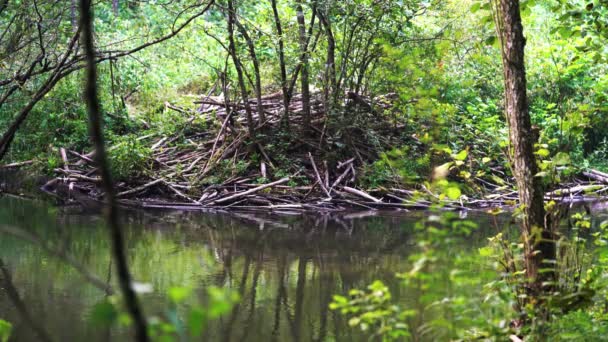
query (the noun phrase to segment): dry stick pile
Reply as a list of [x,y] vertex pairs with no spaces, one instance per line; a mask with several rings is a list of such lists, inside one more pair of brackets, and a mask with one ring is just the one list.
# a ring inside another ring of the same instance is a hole
[[[224,179],[221,183],[204,186],[202,180],[211,174],[222,160],[247,160],[249,152],[247,146],[248,134],[244,127],[243,103],[228,104],[221,98],[208,96],[202,100],[195,102],[199,107],[189,122],[201,116],[207,120],[214,120],[214,115],[222,125],[216,132],[203,132],[185,137],[181,132],[172,137],[142,136],[138,140],[149,143],[154,164],[152,172],[153,176],[135,183],[117,183],[120,204],[133,207],[196,210],[212,208],[225,208],[245,210],[261,209],[285,212],[302,211],[329,211],[353,208],[372,210],[389,208],[396,209],[425,209],[438,202],[446,209],[459,209],[513,205],[517,199],[517,193],[511,184],[500,186],[480,178],[476,179],[477,184],[491,194],[475,199],[462,196],[457,202],[441,198],[423,185],[417,191],[394,188],[385,188],[366,191],[356,188],[357,172],[356,162],[361,160],[361,155],[356,155],[337,164],[333,170],[329,170],[327,163],[321,163],[309,152],[305,158],[311,163],[309,168],[287,177],[263,184],[254,183],[261,177],[268,179],[269,170],[274,168],[272,160],[266,153],[260,143],[256,146],[263,157],[259,171],[246,177],[235,177]],[[100,181],[93,159],[93,153],[83,154],[61,148],[60,153],[64,167],[55,169],[58,176],[45,184],[42,190],[60,198],[85,203],[90,199],[99,200],[103,195],[99,187]],[[605,194],[608,190],[608,174],[592,170],[583,174],[586,180],[580,179],[564,188],[547,193],[546,199],[573,201],[590,199],[587,194]],[[281,93],[276,93],[263,97],[263,106],[267,121],[258,125],[272,128],[280,125],[283,111]],[[325,116],[320,94],[314,94],[312,101],[312,122],[324,127]],[[301,102],[296,94],[290,107],[290,123],[297,127],[302,120]],[[310,186],[292,186],[288,184],[295,176],[308,178]],[[254,98],[250,102],[255,121],[259,118],[256,103]],[[187,114],[194,113],[167,103],[167,108]],[[189,143],[185,145],[173,146],[173,142],[184,139]],[[229,111],[233,111],[234,123],[230,124]],[[323,134],[323,129],[312,125],[313,129]]]

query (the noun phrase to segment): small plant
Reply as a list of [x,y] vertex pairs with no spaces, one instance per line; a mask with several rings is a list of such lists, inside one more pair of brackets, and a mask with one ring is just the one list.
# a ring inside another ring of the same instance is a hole
[[[240,299],[238,293],[213,286],[208,287],[206,293],[207,302],[203,305],[190,305],[193,294],[192,288],[177,286],[168,289],[166,296],[170,304],[161,315],[148,318],[150,335],[154,341],[184,341],[190,338],[195,339],[200,337],[209,321],[217,319],[228,312]],[[118,296],[112,296],[95,305],[89,315],[89,321],[95,325],[109,327],[117,323],[128,326],[132,323]],[[5,342],[2,338],[0,324],[0,342]]]
[[413,316],[415,312],[404,310],[391,302],[391,295],[386,285],[378,280],[368,286],[367,291],[354,289],[349,292],[349,298],[338,295],[334,296],[333,301],[330,305],[330,309],[335,310],[340,310],[341,313],[350,317],[348,324],[352,327],[357,327],[365,332],[370,332],[375,338],[380,338],[384,341],[390,341],[399,339],[410,336],[408,326],[405,322],[407,317]]
[[125,135],[127,136],[115,138],[114,143],[108,151],[111,168],[111,170],[115,178],[121,180],[132,178],[142,174],[150,167],[152,154],[150,148],[138,141],[134,135]]

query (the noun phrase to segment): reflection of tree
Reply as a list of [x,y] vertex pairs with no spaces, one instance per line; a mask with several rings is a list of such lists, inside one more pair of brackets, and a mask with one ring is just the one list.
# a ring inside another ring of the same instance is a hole
[[295,303],[294,318],[292,326],[293,331],[292,332],[295,341],[300,341],[301,337],[302,315],[302,308],[304,300],[304,296],[306,280],[306,269],[307,261],[304,257],[300,256],[298,262],[298,274],[296,290],[296,299]]
[[259,277],[262,268],[263,254],[263,249],[261,249],[256,259],[256,264],[253,277],[250,294],[250,304],[249,313],[245,322],[245,326],[243,330],[243,334],[240,341],[246,341],[249,333],[249,329],[253,326],[253,321],[255,317],[254,312],[255,314],[256,301],[257,289]]
[[286,252],[280,254],[277,259],[277,271],[278,275],[277,282],[278,283],[277,290],[277,294],[275,302],[274,313],[274,321],[272,333],[272,341],[276,341],[278,340],[280,325],[280,317],[281,305],[283,302],[283,298],[286,298],[285,275],[287,261]]
[[[346,293],[351,289],[364,287],[374,279],[388,279],[387,286],[398,289],[397,280],[392,281],[394,272],[408,270],[406,257],[411,251],[412,231],[403,220],[368,217],[335,219],[332,214],[321,214],[317,216],[289,217],[274,215],[202,215],[191,213],[148,213],[144,216],[136,212],[124,217],[131,223],[125,232],[134,251],[136,273],[140,273],[143,266],[154,266],[157,270],[152,281],[154,288],[163,293],[167,285],[179,285],[176,281],[180,276],[186,282],[191,281],[202,288],[210,284],[233,289],[241,294],[241,303],[220,320],[212,322],[205,332],[206,340],[221,341],[288,341],[361,340],[360,333],[348,328],[348,321],[327,308],[333,294]],[[107,245],[100,243],[103,230],[81,230],[83,225],[91,226],[91,217],[79,215],[66,220],[65,230],[42,228],[28,230],[53,249],[70,245],[69,255],[102,277],[103,288],[107,287],[105,276],[107,269]],[[173,266],[192,265],[200,261],[203,267],[187,271]],[[81,302],[98,300],[99,292],[91,291]],[[73,286],[75,278],[62,274],[58,280]],[[48,215],[41,215],[29,219],[39,223],[48,220]],[[27,260],[37,265],[40,257],[39,253]],[[162,303],[148,302],[152,310],[158,310]],[[37,317],[40,310],[30,306],[31,313]],[[12,254],[21,256],[23,252],[15,249]],[[406,298],[413,298],[416,293],[406,293]],[[56,241],[70,238],[69,244]],[[47,280],[40,281],[34,277],[38,284],[47,284]],[[208,255],[213,257],[202,260],[201,255]],[[45,303],[51,300],[46,296]]]
[[[231,334],[233,330],[236,319],[239,314],[242,303],[242,301],[236,304],[235,304],[231,312],[223,333],[223,341],[230,341]],[[244,299],[245,290],[251,262],[251,258],[248,253],[245,258],[245,263],[239,287],[238,292],[241,298]]]
[[35,334],[40,341],[47,342],[53,341],[52,340],[49,335],[42,326],[31,315],[26,305],[22,300],[12,281],[11,275],[3,260],[0,257],[0,270],[2,275],[1,282],[2,286],[6,291],[11,301],[18,312],[22,319]]

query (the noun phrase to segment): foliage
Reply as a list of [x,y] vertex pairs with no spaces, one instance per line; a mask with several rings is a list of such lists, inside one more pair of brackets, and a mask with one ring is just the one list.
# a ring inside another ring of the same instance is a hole
[[413,312],[406,311],[391,303],[391,296],[387,287],[380,281],[376,281],[367,287],[367,291],[363,291],[355,289],[351,290],[348,297],[337,295],[334,296],[333,301],[330,305],[330,309],[335,310],[339,310],[341,314],[348,315],[350,318],[348,323],[352,327],[358,327],[365,332],[369,331],[373,333],[373,337],[385,340],[394,340],[410,336],[407,324],[403,323],[407,317],[413,315]]
[[0,342],[7,342],[11,334],[12,329],[12,325],[8,322],[1,319],[0,320]]
[[[187,339],[200,337],[209,321],[216,319],[229,312],[234,305],[239,301],[238,293],[212,286],[207,288],[207,294],[206,305],[192,305],[192,290],[187,287],[170,287],[166,295],[168,300],[171,304],[161,316],[153,316],[149,318],[149,323],[150,336],[156,341],[180,341]],[[113,296],[96,304],[90,312],[89,319],[92,324],[103,326],[110,326],[117,324],[129,326],[131,322],[130,317],[125,311],[118,297]],[[148,291],[146,286],[140,286],[140,293]]]
[[152,152],[148,146],[143,144],[135,135],[124,135],[126,136],[115,137],[111,148],[108,149],[109,158],[112,174],[118,179],[122,180],[132,178],[144,173],[151,163]]
[[[432,216],[418,224],[418,253],[411,256],[412,268],[398,275],[402,280],[405,291],[420,291],[420,304],[409,303],[407,310],[391,302],[390,291],[378,281],[369,287],[369,291],[351,290],[348,297],[335,296],[331,307],[350,317],[351,324],[380,334],[384,340],[397,340],[402,336],[437,340],[458,339],[500,339],[509,334],[525,336],[525,340],[566,340],[585,341],[604,334],[607,330],[605,308],[607,304],[608,255],[603,247],[608,242],[608,221],[592,227],[588,217],[581,213],[571,215],[570,233],[566,236],[561,236],[558,242],[557,279],[552,292],[548,293],[537,302],[527,300],[522,243],[511,236],[509,227],[495,227],[501,232],[488,240],[488,244],[480,249],[477,257],[468,253],[451,255],[449,246],[459,239],[470,237],[476,226],[470,222],[446,215]],[[448,279],[435,270],[435,266],[450,264],[452,271]],[[423,314],[427,323],[422,327],[411,326]],[[482,287],[481,295],[467,292]],[[484,269],[481,273],[471,273],[473,264],[475,270]]]

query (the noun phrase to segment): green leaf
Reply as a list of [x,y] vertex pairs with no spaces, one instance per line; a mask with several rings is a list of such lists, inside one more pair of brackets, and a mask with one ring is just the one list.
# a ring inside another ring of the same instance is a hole
[[89,319],[92,323],[104,326],[108,326],[115,322],[119,314],[113,304],[106,300],[103,301],[95,304],[90,313]]
[[496,42],[497,41],[497,37],[495,36],[491,36],[487,38],[486,38],[484,42],[485,45],[493,46]]
[[8,322],[1,319],[0,320],[0,342],[7,342],[10,336],[12,331],[12,327],[11,323]]
[[463,150],[454,156],[454,159],[461,161],[463,161],[467,158],[468,152],[465,150]]
[[535,152],[538,156],[542,157],[546,157],[550,155],[550,151],[548,149],[542,148]]
[[190,295],[192,290],[188,288],[184,287],[173,287],[168,290],[168,295],[171,300],[172,301],[176,304],[178,304],[182,302]]
[[200,308],[192,309],[188,318],[188,322],[187,322],[190,335],[194,337],[198,337],[202,334],[207,318],[206,312]]
[[567,153],[563,152],[558,152],[553,158],[553,163],[558,166],[569,165],[571,162],[570,157]]
[[461,191],[458,187],[454,186],[453,186],[446,189],[445,193],[450,199],[454,200],[458,199],[461,195]]
[[471,7],[470,10],[471,13],[475,13],[480,10],[481,6],[481,3],[479,2],[474,3]]

